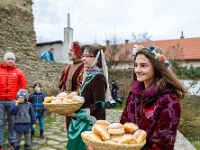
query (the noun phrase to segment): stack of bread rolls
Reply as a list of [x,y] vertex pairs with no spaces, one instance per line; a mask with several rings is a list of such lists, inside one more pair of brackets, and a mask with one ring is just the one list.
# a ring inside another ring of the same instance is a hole
[[44,103],[59,104],[66,104],[73,103],[82,102],[80,103],[84,102],[84,98],[80,96],[79,97],[77,92],[72,92],[68,94],[64,92],[59,93],[56,97],[53,96],[49,97],[45,97],[44,102]]
[[138,144],[142,143],[147,140],[146,139],[147,133],[143,130],[139,129],[139,128],[136,124],[129,122],[128,122],[123,125],[119,123],[112,123],[112,124],[105,120],[99,120],[93,125],[92,130],[93,131],[84,132],[83,136],[87,137],[89,140],[94,141],[101,141],[106,143],[119,144]]

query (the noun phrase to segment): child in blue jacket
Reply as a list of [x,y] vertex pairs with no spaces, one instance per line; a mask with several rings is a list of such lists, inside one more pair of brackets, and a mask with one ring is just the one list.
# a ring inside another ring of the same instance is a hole
[[29,150],[30,148],[30,147],[31,127],[35,127],[36,119],[35,113],[31,103],[28,102],[28,94],[27,90],[23,89],[20,89],[17,94],[17,100],[11,106],[9,110],[10,115],[14,115],[14,124],[13,128],[16,133],[15,142],[15,146],[14,144],[15,150],[19,150],[20,149],[20,145],[21,139],[22,134],[24,134],[25,142],[24,146],[24,150]]
[[[46,96],[46,94],[45,93],[41,91],[41,84],[39,83],[35,83],[33,86],[34,92],[29,95],[29,101],[32,105],[34,109],[36,115],[36,119],[40,120],[39,121],[39,125],[40,135],[41,138],[45,138],[44,135],[43,130],[44,132],[44,116],[45,108],[43,104],[44,100],[44,99]],[[31,139],[34,139],[35,128],[32,128],[31,131]]]

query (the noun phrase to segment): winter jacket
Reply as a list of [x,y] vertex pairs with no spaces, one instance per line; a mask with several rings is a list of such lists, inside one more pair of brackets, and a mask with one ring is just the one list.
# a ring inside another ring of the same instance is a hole
[[31,129],[32,125],[36,123],[36,118],[34,110],[31,104],[32,103],[26,102],[22,103],[19,103],[18,106],[15,106],[15,103],[11,105],[11,107],[9,109],[9,113],[12,115],[14,115],[14,124],[13,128],[15,132],[23,132],[27,131]]
[[46,94],[42,92],[34,92],[30,94],[29,97],[29,101],[32,105],[34,109],[36,116],[40,116],[44,115],[45,108],[43,104],[44,100],[44,99],[46,96]]
[[49,52],[51,51],[47,51],[47,53],[46,51],[42,59],[43,60],[47,61],[51,61],[55,62],[54,55]]
[[115,84],[112,84],[111,94],[113,98],[117,98],[117,90],[119,90],[119,88],[117,84],[118,83],[113,83]]
[[0,100],[14,100],[16,99],[16,95],[19,89],[26,89],[26,81],[24,73],[19,69],[15,66],[17,65],[11,66],[9,66],[4,62],[0,64],[0,96]]
[[126,105],[122,114],[120,122],[124,124],[126,122],[132,122],[138,125],[140,129],[146,130],[147,134],[147,140],[145,145],[142,150],[173,150],[176,137],[177,130],[180,119],[181,108],[180,107],[180,103],[177,97],[173,93],[172,89],[166,89],[161,92],[156,92],[155,86],[145,90],[144,83],[136,81],[132,86],[132,89],[129,95],[127,100]]

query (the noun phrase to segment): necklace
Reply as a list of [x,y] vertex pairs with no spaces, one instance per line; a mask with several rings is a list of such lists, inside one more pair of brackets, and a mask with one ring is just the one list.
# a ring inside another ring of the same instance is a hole
[[83,91],[86,85],[90,83],[94,77],[98,74],[103,74],[100,72],[94,72],[89,74],[86,76],[86,80],[87,78],[88,80],[84,82],[84,83],[81,87],[79,91],[81,97],[81,94]]

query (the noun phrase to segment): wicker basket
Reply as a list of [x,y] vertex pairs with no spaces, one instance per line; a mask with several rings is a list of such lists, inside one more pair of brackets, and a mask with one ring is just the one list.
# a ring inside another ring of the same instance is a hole
[[82,139],[86,145],[87,146],[91,146],[96,150],[103,150],[101,149],[106,150],[141,150],[144,145],[145,145],[146,141],[146,140],[144,141],[140,144],[125,144],[111,143],[107,143],[103,141],[96,141],[90,140],[86,137],[88,136],[84,136],[84,132],[82,132],[81,135]]
[[82,102],[76,102],[72,103],[67,103],[69,104],[64,103],[58,104],[60,103],[56,104],[48,103],[43,103],[46,109],[47,108],[50,112],[54,113],[59,114],[68,114],[76,112],[84,103],[85,102],[80,103]]

